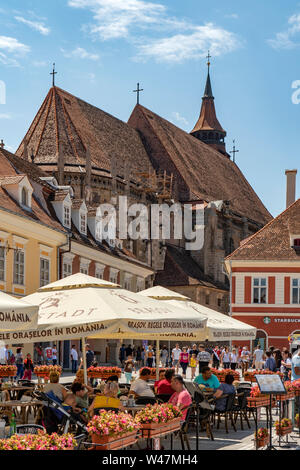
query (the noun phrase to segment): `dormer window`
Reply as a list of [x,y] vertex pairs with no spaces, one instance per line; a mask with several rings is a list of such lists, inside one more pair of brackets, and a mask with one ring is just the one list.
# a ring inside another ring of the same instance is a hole
[[24,187],[22,188],[21,197],[21,201],[22,205],[27,206],[28,206],[28,190]]
[[86,213],[81,213],[80,216],[80,231],[81,233],[86,235],[87,231],[87,218]]
[[300,238],[294,238],[293,243],[293,247],[297,254],[300,254]]
[[63,223],[64,226],[68,228],[72,227],[71,226],[71,213],[70,206],[68,205],[64,205]]

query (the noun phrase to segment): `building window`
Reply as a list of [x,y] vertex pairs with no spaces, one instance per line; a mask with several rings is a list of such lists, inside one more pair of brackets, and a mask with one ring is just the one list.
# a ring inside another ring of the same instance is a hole
[[292,303],[295,304],[300,304],[300,279],[293,279],[292,282]]
[[210,295],[208,292],[205,296],[205,301],[206,305],[209,305],[210,303]]
[[221,307],[222,303],[222,298],[218,298],[217,300],[217,304],[219,308]]
[[46,285],[49,284],[50,280],[50,263],[49,259],[41,258],[40,261],[40,285],[41,287]]
[[24,263],[25,259],[23,251],[15,250],[14,253],[14,284],[20,285],[24,285]]
[[68,228],[70,228],[71,225],[70,220],[71,214],[70,207],[65,205],[64,206],[64,218],[63,225]]
[[110,270],[110,282],[117,284],[118,282],[118,272],[120,271]]
[[5,249],[4,247],[0,247],[0,281],[5,281]]
[[80,219],[80,231],[82,234],[86,234],[87,232],[87,221],[86,214],[81,214]]
[[28,192],[26,188],[24,187],[22,188],[21,197],[21,204],[25,206],[28,206]]
[[126,276],[125,274],[124,283],[124,288],[128,290],[132,290],[132,276]]
[[299,247],[300,249],[300,239],[295,239],[294,241],[294,245],[295,247]]
[[66,262],[64,263],[63,264],[63,276],[61,277],[65,278],[71,275],[72,273],[72,264],[67,262]]
[[81,266],[80,269],[80,273],[88,275],[88,268],[85,266]]
[[253,303],[265,304],[266,303],[267,293],[267,283],[266,278],[254,278],[253,281]]

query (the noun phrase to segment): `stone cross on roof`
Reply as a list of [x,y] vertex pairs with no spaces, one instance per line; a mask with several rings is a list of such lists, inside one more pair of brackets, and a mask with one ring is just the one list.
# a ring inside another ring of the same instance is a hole
[[3,149],[5,145],[3,139],[1,139],[0,146],[1,149]]

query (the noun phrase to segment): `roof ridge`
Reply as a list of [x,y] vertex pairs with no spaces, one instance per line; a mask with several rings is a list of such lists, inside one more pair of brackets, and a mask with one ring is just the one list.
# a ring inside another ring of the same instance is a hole
[[276,217],[274,218],[258,231],[248,238],[248,240],[242,245],[241,245],[229,255],[224,260],[228,260],[242,248],[243,248],[251,241],[257,236],[269,228],[272,224],[277,222],[279,220],[284,217],[289,210],[298,203],[300,204],[300,198],[299,198]]

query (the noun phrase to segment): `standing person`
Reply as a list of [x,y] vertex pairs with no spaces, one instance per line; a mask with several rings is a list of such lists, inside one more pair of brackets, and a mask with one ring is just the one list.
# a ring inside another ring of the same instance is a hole
[[228,347],[227,348],[226,346],[221,355],[221,360],[224,369],[229,369],[230,367],[230,353]]
[[238,359],[237,350],[234,348],[230,354],[230,368],[235,371],[237,366]]
[[208,367],[211,360],[211,356],[205,349],[203,344],[200,344],[199,347],[199,352],[197,358],[197,359],[199,366],[199,373],[201,373],[203,368],[206,367]]
[[289,372],[291,371],[292,361],[291,354],[286,350],[285,349],[282,353],[282,357],[283,357],[281,364],[280,373],[281,371],[284,375],[284,381],[288,381],[289,379]]
[[34,369],[33,362],[31,358],[31,355],[28,353],[25,360],[24,361],[24,374],[22,378],[25,379],[29,379],[27,380],[31,381],[32,375],[32,373]]
[[15,357],[13,353],[12,348],[11,350],[7,344],[6,346],[6,362],[8,365],[12,365],[15,364]]
[[282,356],[280,351],[279,349],[275,349],[273,355],[274,358],[276,363],[276,371],[280,371],[281,364],[282,360]]
[[70,352],[72,368],[72,373],[76,374],[78,365],[78,353],[75,347],[75,345],[72,345],[71,352]]
[[[291,381],[294,381],[300,379],[300,346],[298,346],[298,349],[294,354],[292,358],[291,364],[292,372],[291,377]],[[298,399],[299,401],[299,398]]]
[[42,346],[41,344],[37,344],[35,348],[37,356],[37,363],[38,365],[42,365],[44,362],[43,351]]
[[182,350],[182,352],[180,354],[179,360],[182,371],[183,378],[186,378],[186,371],[188,366],[189,360],[189,354],[187,351],[187,347],[183,347]]
[[259,342],[254,352],[253,357],[254,365],[256,370],[260,370],[262,369],[264,352],[261,348]]
[[169,355],[168,350],[166,345],[164,345],[161,351],[160,356],[162,367],[166,368],[165,367],[167,366],[168,358]]
[[54,366],[57,365],[57,352],[56,345],[54,345],[52,349],[52,362]]
[[7,364],[6,357],[6,349],[3,343],[2,346],[0,342],[0,365],[5,365]]
[[266,355],[267,359],[266,358],[265,364],[264,366],[265,370],[270,370],[268,371],[275,372],[276,370],[276,362],[271,352],[272,351],[266,351]]
[[44,351],[46,363],[48,366],[52,361],[52,348],[53,347],[50,346],[46,347]]
[[216,345],[213,350],[212,358],[213,362],[213,367],[217,369],[219,369],[220,362],[220,358],[221,352],[218,346],[219,345]]
[[196,344],[193,344],[192,348],[189,351],[190,359],[194,353],[196,356],[197,358],[197,356],[199,352],[199,351]]
[[138,345],[136,352],[136,361],[138,369],[141,367],[142,363],[142,348],[139,346]]
[[91,367],[94,361],[95,357],[94,353],[91,349],[89,344],[86,344],[86,358],[87,368]]
[[125,346],[123,343],[122,345],[119,352],[119,359],[122,367],[124,367],[125,357]]
[[24,369],[23,364],[24,360],[23,359],[22,348],[20,347],[18,347],[16,351],[16,359],[17,373],[16,377],[21,379],[23,377]]
[[154,356],[154,352],[152,346],[153,345],[149,345],[148,350],[147,350],[145,355],[146,363],[147,367],[148,367],[152,368],[153,366]]
[[130,384],[132,379],[132,374],[135,364],[133,359],[132,356],[129,355],[126,360],[125,362],[124,371],[127,385],[128,384]]
[[130,356],[131,358],[133,354],[133,350],[130,344],[126,347],[125,351],[126,359]]
[[244,346],[241,353],[241,358],[242,372],[243,376],[244,374],[248,369],[250,357],[250,353],[247,348],[247,347]]
[[176,370],[176,374],[178,374],[179,365],[179,361],[181,352],[181,350],[178,343],[177,343],[175,347],[172,351],[172,363]]
[[190,359],[190,364],[189,364],[191,368],[191,379],[193,380],[195,378],[195,374],[197,365],[197,358],[196,354],[192,354],[191,358]]

